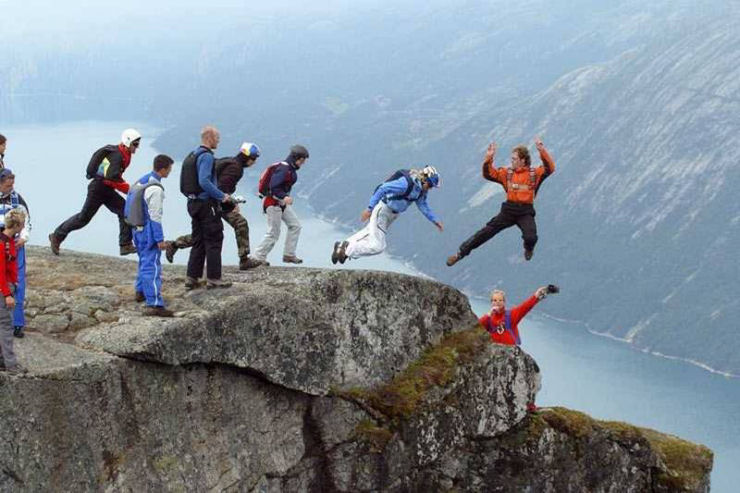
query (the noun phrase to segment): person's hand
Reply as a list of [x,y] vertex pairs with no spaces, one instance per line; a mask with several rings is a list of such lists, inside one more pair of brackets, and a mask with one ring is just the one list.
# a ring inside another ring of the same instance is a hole
[[542,286],[536,290],[535,295],[539,300],[544,299],[547,295],[548,293],[547,286]]
[[497,150],[497,144],[493,141],[488,147],[485,156],[486,160],[492,159],[495,157]]
[[444,230],[443,223],[441,222],[434,222],[435,226],[439,229],[440,232],[443,232]]
[[287,205],[291,205],[293,204],[293,200],[292,197],[288,196],[286,196],[283,200],[284,204]]
[[15,244],[16,244],[16,247],[19,248],[23,246],[26,242],[26,240],[22,239],[18,239]]
[[5,296],[5,300],[6,308],[9,309],[14,309],[15,305],[15,300],[13,296]]
[[544,144],[539,136],[536,136],[535,139],[534,139],[537,150],[541,152],[545,150]]
[[157,243],[158,249],[163,251],[167,249],[169,242],[167,241],[162,241]]
[[364,222],[368,221],[370,218],[372,213],[370,210],[366,209],[362,212],[361,217],[361,221]]
[[224,194],[224,196],[222,200],[222,203],[225,203],[232,202],[232,197],[228,194]]

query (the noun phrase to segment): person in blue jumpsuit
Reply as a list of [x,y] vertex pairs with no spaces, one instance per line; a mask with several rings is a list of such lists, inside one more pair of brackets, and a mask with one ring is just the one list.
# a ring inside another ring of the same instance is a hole
[[159,155],[154,158],[153,171],[145,175],[137,181],[128,194],[125,214],[127,222],[134,228],[133,237],[139,259],[137,276],[135,286],[137,301],[146,301],[144,315],[149,316],[172,317],[174,313],[164,307],[162,292],[162,277],[161,252],[166,249],[167,243],[164,239],[162,224],[164,189],[160,181],[170,175],[173,165],[173,159],[166,155]]
[[4,216],[9,210],[16,209],[22,210],[27,218],[25,226],[16,238],[18,277],[18,282],[15,297],[15,307],[13,313],[14,336],[20,338],[24,337],[25,318],[24,305],[26,286],[26,258],[24,244],[28,242],[31,229],[30,214],[26,203],[22,196],[14,190],[14,184],[15,176],[10,168],[3,168],[0,172],[0,227],[4,226]]

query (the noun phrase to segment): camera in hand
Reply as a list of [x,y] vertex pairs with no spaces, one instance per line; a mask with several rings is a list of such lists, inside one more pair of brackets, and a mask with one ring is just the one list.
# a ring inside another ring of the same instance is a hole
[[547,291],[550,295],[551,294],[559,293],[560,289],[557,285],[551,284],[550,283],[547,287]]

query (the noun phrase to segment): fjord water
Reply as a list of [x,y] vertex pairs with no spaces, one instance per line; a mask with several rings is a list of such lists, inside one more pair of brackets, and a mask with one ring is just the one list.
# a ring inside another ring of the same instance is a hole
[[[549,304],[559,303],[554,295],[542,303],[521,325],[522,347],[536,359],[543,373],[543,386],[537,401],[539,406],[564,406],[585,412],[599,419],[624,421],[670,433],[709,446],[715,453],[712,491],[735,491],[740,478],[740,443],[740,380],[716,375],[686,363],[664,359],[637,351],[622,343],[593,335],[578,324],[558,322],[541,316]],[[30,244],[48,245],[47,236],[59,223],[80,210],[86,193],[85,167],[92,152],[102,145],[117,142],[122,129],[132,124],[112,122],[74,122],[65,124],[2,127],[2,133],[9,138],[6,163],[16,173],[16,188],[27,200],[31,211],[33,228]],[[333,267],[329,258],[333,242],[351,233],[321,219],[300,199],[300,180],[295,188],[298,195],[296,208],[303,225],[298,253],[309,267]],[[109,211],[103,207],[87,227],[70,235],[61,248],[111,255],[118,255],[117,221]],[[250,238],[253,249],[264,235],[265,223],[258,200],[253,193],[259,172],[268,163],[283,157],[267,151],[254,170],[247,172],[240,191],[249,201],[241,207],[250,224]],[[179,192],[179,168],[164,182],[166,190],[164,229],[168,237],[190,232],[190,220],[185,210],[185,200]],[[148,172],[154,155],[167,150],[156,150],[150,146],[158,130],[139,124],[144,143],[126,173],[126,179],[131,182]],[[378,269],[419,275],[412,267],[387,255],[350,262],[342,268]],[[230,227],[226,224],[223,256],[225,265],[237,263],[236,248]],[[481,298],[471,298],[473,308],[479,315],[489,309]],[[239,143],[223,143],[217,155],[231,155]],[[276,265],[280,265],[282,238],[268,259]],[[530,293],[508,293],[513,304]],[[176,263],[186,263],[188,252],[179,252]],[[316,155],[302,172],[308,173],[312,164],[318,165],[320,158]],[[401,217],[394,227],[402,225]],[[179,161],[184,156],[172,156]]]

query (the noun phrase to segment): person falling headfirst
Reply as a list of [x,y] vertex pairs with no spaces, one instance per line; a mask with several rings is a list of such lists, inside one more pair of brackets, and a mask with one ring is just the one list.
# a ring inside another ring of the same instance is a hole
[[360,257],[375,255],[384,251],[386,247],[386,236],[388,229],[398,215],[406,210],[413,201],[424,216],[436,226],[439,230],[443,232],[443,225],[441,221],[431,209],[427,202],[427,191],[440,185],[440,176],[436,169],[430,165],[422,169],[398,170],[383,183],[378,186],[371,198],[367,208],[361,214],[361,221],[370,221],[364,228],[344,241],[335,243],[331,259],[334,264],[338,262],[343,264],[348,258],[356,259]]
[[130,227],[124,220],[125,199],[116,192],[128,193],[129,185],[122,176],[139,146],[141,141],[141,134],[136,129],[125,129],[122,135],[120,144],[105,146],[97,150],[93,155],[87,167],[87,178],[91,180],[89,184],[86,198],[81,211],[68,219],[56,228],[49,236],[51,252],[58,256],[61,244],[70,232],[80,229],[88,224],[102,205],[118,216],[119,224],[119,237],[120,255],[126,255],[137,252],[132,240],[132,232]]
[[537,234],[533,202],[543,180],[555,172],[555,165],[540,138],[534,138],[543,165],[536,168],[530,166],[530,155],[528,149],[522,145],[517,146],[512,150],[510,167],[496,168],[494,163],[497,147],[495,141],[489,145],[482,166],[482,172],[484,179],[502,184],[508,197],[502,204],[499,214],[494,217],[482,228],[460,245],[458,252],[447,259],[447,265],[451,266],[469,254],[474,249],[486,242],[501,231],[514,225],[518,226],[522,233],[525,260],[531,260],[537,239]]

